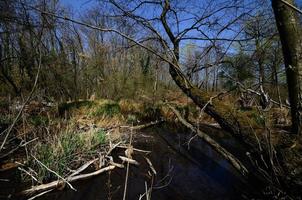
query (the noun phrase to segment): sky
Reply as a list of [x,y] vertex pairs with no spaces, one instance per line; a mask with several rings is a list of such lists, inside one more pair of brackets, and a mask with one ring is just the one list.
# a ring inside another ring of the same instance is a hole
[[[60,0],[61,3],[66,6],[70,7],[70,6],[77,11],[85,10],[85,8],[88,8],[92,6],[96,1],[97,0]],[[301,9],[302,5],[302,0],[295,0],[296,3]]]
[[[86,10],[94,6],[98,2],[100,2],[100,0],[59,0],[62,5],[67,8],[71,9],[75,15],[74,17],[76,18],[84,14]],[[302,0],[295,0],[295,1],[298,6],[298,7],[302,8]],[[228,33],[224,33],[224,35],[224,36],[229,36],[225,34],[227,34]],[[201,3],[205,0],[199,0]],[[197,0],[192,0],[192,2],[195,1]],[[268,0],[266,1],[270,1],[272,0]],[[186,2],[190,2],[190,0],[189,1]],[[188,6],[190,6],[189,4]],[[198,0],[197,1],[198,3]]]
[[94,5],[96,1],[97,0],[60,0],[61,3],[65,6],[70,8],[71,7],[74,11],[79,12],[85,10],[90,7]]

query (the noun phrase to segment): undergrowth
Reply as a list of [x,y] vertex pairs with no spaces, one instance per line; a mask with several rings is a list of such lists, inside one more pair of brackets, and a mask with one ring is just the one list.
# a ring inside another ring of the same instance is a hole
[[[64,176],[70,173],[70,169],[76,169],[80,163],[82,159],[89,157],[93,157],[98,151],[100,146],[106,144],[106,138],[105,131],[101,129],[93,129],[87,132],[78,132],[72,129],[64,131],[56,136],[51,137],[51,136],[42,142],[39,142],[35,147],[31,149],[31,153],[34,157],[45,165],[50,169],[58,173],[59,175]],[[38,178],[40,182],[46,182],[53,179],[57,178],[55,174],[52,173],[47,169],[40,164],[35,159],[31,159],[28,166],[35,170]]]
[[96,106],[94,110],[91,112],[91,116],[95,117],[99,117],[104,115],[110,117],[111,117],[120,113],[120,109],[121,111],[119,104],[115,102],[108,102]]

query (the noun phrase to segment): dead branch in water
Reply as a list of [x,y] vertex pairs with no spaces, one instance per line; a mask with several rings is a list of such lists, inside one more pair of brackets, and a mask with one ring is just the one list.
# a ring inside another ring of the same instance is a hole
[[[33,187],[29,189],[23,191],[18,195],[31,195],[35,193],[41,192],[52,189],[60,187],[64,184],[61,180],[57,180],[49,183],[36,186]],[[114,169],[116,167],[111,165],[109,166],[96,171],[90,173],[84,174],[79,175],[66,178],[66,181],[71,182],[75,182],[75,181],[87,179],[100,174]]]
[[198,129],[197,129],[183,118],[179,112],[178,110],[177,110],[172,106],[168,104],[168,107],[173,111],[180,121],[181,123],[194,132],[201,138],[206,142],[213,148],[221,155],[232,164],[233,167],[239,171],[242,175],[246,176],[248,173],[248,171],[244,165],[233,155],[224,148],[219,144],[215,141],[209,136],[203,132]]
[[137,161],[130,158],[125,157],[121,156],[118,157],[124,162],[128,162],[127,163],[135,165],[139,165],[139,163]]
[[139,130],[150,127],[151,126],[156,125],[164,121],[165,120],[155,120],[157,121],[152,121],[148,123],[140,125],[134,126],[118,126],[121,128],[128,128],[134,130]]
[[88,162],[73,172],[69,177],[73,177],[78,174],[85,170],[87,168],[93,163],[99,159],[97,158],[98,159],[94,159]]

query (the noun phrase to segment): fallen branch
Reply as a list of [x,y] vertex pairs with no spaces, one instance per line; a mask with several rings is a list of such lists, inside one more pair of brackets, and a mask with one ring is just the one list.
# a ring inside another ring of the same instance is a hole
[[[143,150],[142,149],[132,148],[133,150],[138,152],[147,153],[145,154],[151,153],[151,151]],[[126,149],[129,148],[127,146],[119,145],[116,147]]]
[[151,126],[158,124],[163,122],[165,120],[155,120],[157,121],[153,121],[145,124],[134,126],[118,126],[121,128],[126,128],[134,130],[139,130],[150,127]]
[[139,165],[139,163],[137,161],[130,158],[124,157],[123,156],[119,156],[120,159],[124,162],[125,162],[135,165]]
[[[246,90],[246,91],[257,95],[260,96],[261,96],[261,93],[256,91],[249,88],[244,90]],[[268,100],[272,103],[277,105],[280,106],[281,104],[278,102],[274,100],[269,98]],[[291,107],[283,104],[282,105],[282,107],[288,108],[288,109]]]
[[28,199],[28,200],[32,200],[44,195],[45,194],[50,192],[54,190],[52,189],[48,190],[47,190],[40,193]]
[[144,157],[147,162],[148,163],[150,168],[155,176],[157,173],[154,167],[153,166],[152,162],[150,161],[151,160],[146,157]]
[[[31,195],[35,193],[41,192],[52,189],[62,186],[63,182],[59,180],[48,183],[36,186],[33,187],[29,189],[23,191],[18,195]],[[88,173],[66,178],[66,181],[71,182],[75,182],[75,181],[87,179],[100,174],[107,171],[113,170],[116,167],[114,166],[109,166],[104,168],[103,168],[94,172]]]
[[85,164],[79,168],[74,172],[70,175],[68,176],[71,177],[72,177],[80,173],[90,166],[91,164],[98,160],[99,159],[94,159],[90,161]]
[[201,138],[206,142],[213,148],[221,155],[232,164],[233,167],[239,171],[242,175],[246,176],[248,173],[248,171],[244,165],[233,155],[225,149],[219,144],[215,141],[209,136],[203,132],[196,128],[184,119],[182,117],[178,110],[177,110],[173,107],[170,105],[167,106],[173,111],[180,121],[181,123],[194,132]]

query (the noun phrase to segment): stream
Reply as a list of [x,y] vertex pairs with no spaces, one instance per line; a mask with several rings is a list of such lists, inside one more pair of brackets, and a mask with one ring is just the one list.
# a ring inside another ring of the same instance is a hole
[[[231,199],[246,199],[257,198],[257,190],[247,181],[224,159],[198,137],[193,137],[188,148],[188,142],[193,135],[185,131],[166,124],[163,124],[155,127],[145,129],[133,135],[133,146],[136,148],[151,151],[149,154],[135,151],[133,158],[139,162],[139,166],[130,165],[129,175],[127,187],[127,199],[132,200],[137,199],[152,185],[152,199],[157,200],[172,200]],[[123,196],[126,170],[117,168],[112,171],[98,176],[88,180],[78,182],[73,184],[77,191],[66,189],[49,193],[37,198],[41,200],[92,200],[96,199],[105,200],[121,200]],[[207,131],[225,146],[232,150],[236,154],[244,153],[243,147],[238,144],[226,134],[224,134],[221,130],[204,126],[202,129]],[[117,155],[124,155],[124,149],[116,148],[113,153],[115,162],[118,160]],[[146,157],[150,159],[156,171],[156,176],[150,176],[151,169],[145,158]],[[146,200],[146,197],[141,198]]]

